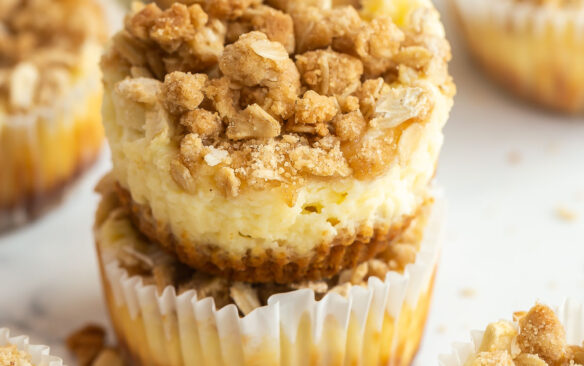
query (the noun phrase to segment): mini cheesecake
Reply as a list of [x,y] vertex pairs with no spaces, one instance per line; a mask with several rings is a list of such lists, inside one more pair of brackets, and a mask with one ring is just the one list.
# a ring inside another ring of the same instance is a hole
[[149,241],[133,224],[128,209],[119,201],[111,178],[105,178],[98,187],[102,196],[95,222],[95,238],[106,300],[113,326],[127,362],[133,365],[292,365],[409,365],[420,343],[431,299],[434,275],[439,251],[440,214],[438,208],[428,206],[395,241],[394,250],[384,252],[352,269],[343,270],[333,278],[284,284],[268,283],[246,283],[204,273],[180,263],[176,256],[163,250],[157,243]]
[[467,40],[471,53],[492,78],[514,93],[536,104],[566,113],[579,114],[584,113],[584,41],[584,1],[580,0],[451,0]]
[[104,19],[100,6],[92,0],[38,0],[34,1],[8,0],[0,3],[0,172],[0,230],[36,217],[60,198],[66,186],[92,163],[99,152],[103,138],[100,114],[102,92],[98,62],[106,35]]
[[285,283],[326,278],[364,262],[386,250],[432,200],[431,185],[455,89],[447,69],[450,52],[439,17],[429,1],[364,2],[360,4],[294,1],[208,1],[190,5],[179,2],[135,6],[102,60],[105,90],[103,121],[113,156],[114,176],[120,201],[127,207],[136,226],[144,235],[175,253],[181,261],[198,270],[240,281]]

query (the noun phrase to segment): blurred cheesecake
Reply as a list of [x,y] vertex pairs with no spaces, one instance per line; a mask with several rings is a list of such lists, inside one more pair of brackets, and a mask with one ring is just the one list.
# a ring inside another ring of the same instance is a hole
[[584,1],[580,0],[450,0],[455,8],[471,52],[492,78],[513,92],[537,104],[560,111],[572,113],[584,113]]
[[96,158],[103,140],[100,112],[102,91],[98,62],[106,35],[104,21],[101,7],[92,0],[33,0],[29,1],[5,0],[0,5],[0,172],[0,230],[38,216],[49,206],[59,200],[66,186],[84,170]]

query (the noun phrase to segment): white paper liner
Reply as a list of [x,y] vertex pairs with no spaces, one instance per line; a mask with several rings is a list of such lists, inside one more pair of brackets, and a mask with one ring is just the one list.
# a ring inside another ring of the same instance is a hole
[[[314,290],[303,289],[271,296],[267,305],[256,309],[246,316],[240,318],[236,305],[230,304],[217,311],[213,298],[197,299],[195,291],[189,291],[177,296],[174,288],[168,286],[159,297],[155,286],[143,286],[140,276],[129,277],[116,260],[109,260],[102,255],[107,280],[111,288],[116,306],[127,308],[132,318],[141,317],[150,348],[157,354],[167,354],[165,342],[173,334],[179,333],[182,342],[187,339],[196,339],[190,344],[180,344],[184,364],[229,365],[254,364],[252,359],[267,348],[271,353],[271,361],[263,359],[266,364],[280,364],[283,358],[289,357],[287,364],[302,364],[302,355],[307,353],[307,345],[300,341],[285,356],[280,346],[282,337],[294,341],[303,318],[309,317],[312,344],[325,355],[339,351],[325,336],[333,318],[340,327],[334,331],[337,346],[341,342],[345,360],[353,353],[360,359],[368,357],[365,351],[367,335],[365,331],[367,325],[370,330],[373,318],[373,329],[381,331],[384,315],[389,314],[396,322],[392,346],[381,346],[396,348],[399,337],[397,325],[400,313],[407,306],[415,310],[420,295],[430,291],[442,239],[442,222],[445,210],[443,199],[437,199],[427,224],[420,250],[414,263],[407,265],[404,273],[390,272],[383,281],[375,277],[369,278],[367,287],[353,286],[346,298],[331,292],[316,302]],[[344,352],[345,341],[348,347]],[[352,337],[348,343],[347,336]]]
[[[580,345],[584,340],[584,304],[572,299],[566,299],[558,309],[556,309],[556,313],[566,332],[566,340],[569,345]],[[476,353],[482,341],[484,331],[474,330],[471,333],[471,341],[463,343],[454,343],[452,353],[439,356],[439,362],[440,366],[463,366],[470,356]]]
[[505,29],[510,24],[514,24],[514,29],[532,32],[537,35],[547,31],[549,25],[553,24],[552,30],[555,35],[562,36],[568,27],[573,26],[573,34],[580,39],[584,39],[584,8],[580,9],[568,8],[554,8],[526,3],[518,3],[514,0],[451,0],[460,11],[463,18],[463,22],[467,24],[467,27],[471,27],[475,19],[488,19],[495,22]]
[[51,355],[49,347],[44,345],[30,345],[28,336],[10,336],[10,331],[6,328],[0,328],[0,346],[15,345],[17,349],[31,355],[31,361],[36,366],[63,366],[63,362],[61,358]]

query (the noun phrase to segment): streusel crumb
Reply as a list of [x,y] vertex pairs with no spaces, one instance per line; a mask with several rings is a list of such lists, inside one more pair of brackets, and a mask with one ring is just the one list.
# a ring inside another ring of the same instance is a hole
[[176,2],[160,1],[156,4],[138,5],[125,21],[125,29],[115,36],[113,48],[103,59],[103,67],[126,67],[128,77],[115,89],[123,98],[147,105],[178,128],[170,129],[179,145],[179,155],[170,168],[173,178],[185,190],[196,189],[195,179],[203,171],[212,174],[226,196],[237,195],[242,189],[301,184],[308,178],[353,176],[359,179],[375,178],[386,171],[399,153],[402,132],[411,124],[424,123],[434,107],[434,99],[424,82],[428,81],[450,97],[455,91],[447,69],[451,49],[442,36],[426,28],[434,15],[430,9],[421,9],[412,13],[408,28],[397,26],[390,17],[382,15],[371,18],[360,16],[358,0],[329,8],[317,1],[208,0],[204,1],[181,0]]
[[21,112],[30,110],[36,106],[49,104],[70,86],[75,72],[82,60],[82,47],[86,41],[91,40],[101,43],[105,42],[106,31],[101,7],[92,0],[75,1],[71,0],[37,0],[33,1],[17,0],[2,0],[0,6],[0,106],[11,112]]
[[514,317],[515,323],[500,321],[489,325],[484,334],[482,342],[476,355],[471,356],[465,366],[497,366],[501,365],[518,366],[580,366],[584,364],[584,346],[569,345],[566,340],[566,336],[564,328],[553,310],[546,306],[538,304],[527,312],[516,313]]

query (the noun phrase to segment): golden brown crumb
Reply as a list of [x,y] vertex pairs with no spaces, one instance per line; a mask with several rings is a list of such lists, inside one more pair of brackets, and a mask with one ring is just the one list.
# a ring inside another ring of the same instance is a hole
[[223,77],[218,79],[210,80],[205,89],[205,95],[212,101],[214,109],[216,110],[224,121],[228,121],[233,119],[237,116],[238,112],[236,107],[239,103],[239,94],[236,88],[231,86],[230,79]]
[[67,347],[76,357],[79,365],[84,366],[90,366],[103,348],[105,344],[105,338],[106,334],[104,329],[97,325],[90,324],[76,331],[72,334],[68,336],[66,341]]
[[170,168],[170,172],[171,176],[175,182],[179,186],[185,191],[192,193],[196,192],[196,186],[195,181],[188,168],[180,161],[180,160],[176,159],[171,161]]
[[[202,2],[205,12],[214,17],[222,19],[234,19],[240,17],[248,7],[261,3],[261,0],[207,0]],[[156,3],[160,5],[163,8],[169,8],[175,1],[189,5],[190,5],[198,1],[193,0],[156,0]]]
[[197,134],[203,138],[217,137],[222,131],[222,123],[220,117],[216,112],[212,112],[202,109],[196,109],[184,113],[180,118],[180,123],[187,128],[189,132]]
[[229,43],[235,42],[241,35],[254,30],[264,33],[270,41],[278,42],[282,44],[289,54],[293,53],[295,48],[294,27],[292,19],[289,15],[267,6],[260,6],[249,8],[244,11],[242,16],[228,25],[227,34],[226,38]]
[[198,134],[191,133],[184,136],[180,144],[180,156],[183,164],[191,169],[194,169],[195,164],[199,161],[202,156],[204,146],[202,141]]
[[390,17],[379,17],[374,19],[367,25],[362,25],[359,31],[348,36],[345,39],[341,38],[339,45],[335,47],[340,50],[354,55],[360,58],[363,63],[365,74],[369,77],[376,77],[388,71],[395,61],[391,58],[398,52],[401,43],[405,38],[403,33],[392,21]]
[[309,89],[301,98],[297,100],[295,107],[295,124],[309,124],[313,125],[326,123],[332,120],[333,117],[337,114],[338,110],[336,100],[334,97],[327,97],[319,94]]
[[359,31],[362,21],[355,8],[351,6],[347,6],[330,9],[320,9],[316,7],[306,6],[300,6],[291,10],[291,14],[294,21],[296,38],[296,53],[303,53],[307,51],[333,46],[333,48],[338,49],[333,44],[333,40],[340,40]]
[[150,29],[149,34],[150,39],[157,43],[162,49],[168,53],[174,53],[185,42],[193,38],[195,32],[195,28],[191,21],[191,13],[186,6],[179,4],[173,4],[170,8],[156,17]]
[[519,319],[519,334],[517,338],[518,345],[523,353],[528,353],[537,355],[547,362],[554,365],[566,357],[567,347],[565,339],[565,331],[554,312],[550,308],[540,304],[536,304],[523,318]]
[[283,45],[277,42],[269,41],[264,33],[254,31],[241,36],[237,42],[226,47],[219,61],[219,67],[225,76],[248,87],[261,86],[268,88],[268,96],[271,101],[271,105],[265,109],[273,115],[285,119],[289,118],[293,115],[295,101],[300,91],[299,73]]
[[129,78],[117,84],[116,91],[128,99],[138,103],[142,103],[150,105],[154,105],[159,100],[159,96],[162,90],[162,83],[156,79],[141,77],[137,77],[135,78]]
[[235,175],[234,169],[226,167],[222,167],[215,176],[215,179],[219,188],[220,188],[225,196],[231,197],[235,197],[238,195],[241,182]]
[[257,104],[254,104],[247,107],[238,117],[231,121],[226,131],[227,137],[233,140],[239,140],[253,138],[259,139],[262,138],[272,138],[278,136],[280,133],[281,127],[278,121]]
[[171,113],[176,114],[180,114],[184,112],[191,111],[198,107],[204,98],[202,90],[207,80],[207,76],[203,74],[193,74],[176,71],[165,76],[163,87],[163,91],[165,99],[166,106]]
[[314,144],[314,148],[309,148],[305,146],[300,146],[289,152],[294,168],[299,171],[317,176],[328,177],[333,176],[342,177],[347,176],[352,172],[347,163],[342,157],[342,153],[340,150],[340,142],[336,137],[330,136],[326,136],[319,140]]
[[333,121],[333,126],[334,126],[336,135],[340,138],[341,141],[353,141],[359,139],[366,127],[366,122],[361,112],[357,110],[346,114],[341,114],[337,115]]
[[388,93],[390,88],[388,84],[386,84],[382,78],[378,78],[374,79],[370,79],[364,82],[360,87],[356,94],[359,99],[360,107],[361,111],[366,118],[370,119],[375,111],[377,102],[380,96]]
[[301,75],[303,83],[313,90],[324,95],[336,95],[343,94],[350,87],[359,85],[359,81],[363,73],[363,65],[359,59],[346,54],[340,53],[330,50],[318,50],[304,53],[296,56],[296,65]]

